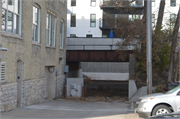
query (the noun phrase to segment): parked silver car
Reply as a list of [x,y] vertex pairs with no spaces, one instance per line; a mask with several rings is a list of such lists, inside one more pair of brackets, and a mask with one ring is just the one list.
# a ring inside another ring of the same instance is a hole
[[180,112],[180,85],[178,85],[178,86],[172,89],[165,93],[158,93],[145,96],[139,98],[140,100],[140,102],[137,102],[138,106],[135,110],[135,113],[138,113],[140,117],[150,117],[150,116],[162,114],[167,113],[176,112]]
[[180,112],[176,112],[178,113],[173,113],[163,114],[152,116],[145,119],[180,119]]

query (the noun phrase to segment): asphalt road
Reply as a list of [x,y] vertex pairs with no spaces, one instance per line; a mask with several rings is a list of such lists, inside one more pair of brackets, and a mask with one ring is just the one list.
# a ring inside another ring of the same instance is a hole
[[78,101],[72,100],[74,101],[69,101],[61,99],[57,100],[50,100],[40,104],[30,106],[23,108],[19,108],[15,110],[9,112],[1,113],[1,119],[142,119],[136,114],[132,113],[128,113],[128,108],[129,104],[127,104],[121,101],[115,101],[110,103],[108,102],[94,102],[82,101]]

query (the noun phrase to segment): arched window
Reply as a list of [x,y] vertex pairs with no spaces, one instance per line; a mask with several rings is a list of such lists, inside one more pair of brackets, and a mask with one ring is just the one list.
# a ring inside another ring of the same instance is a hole
[[36,42],[40,43],[40,9],[39,5],[35,4],[33,6],[33,23],[32,27],[33,31],[32,36],[32,40]]
[[2,25],[2,30],[5,31],[20,35],[21,37],[21,26],[22,10],[22,0],[2,0],[2,22],[3,20]]
[[64,46],[64,20],[61,20],[60,25],[60,48],[63,48]]

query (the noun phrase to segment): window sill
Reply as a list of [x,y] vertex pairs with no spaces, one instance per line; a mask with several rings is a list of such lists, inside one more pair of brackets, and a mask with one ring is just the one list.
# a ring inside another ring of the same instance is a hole
[[46,48],[50,48],[55,49],[57,48],[53,46],[50,46],[46,45]]
[[37,42],[33,41],[32,44],[33,45],[39,46],[42,47],[40,46],[42,45]]
[[59,49],[64,51],[64,48],[61,48]]
[[17,34],[9,33],[11,32],[1,31],[1,36],[12,38],[23,40],[23,38]]

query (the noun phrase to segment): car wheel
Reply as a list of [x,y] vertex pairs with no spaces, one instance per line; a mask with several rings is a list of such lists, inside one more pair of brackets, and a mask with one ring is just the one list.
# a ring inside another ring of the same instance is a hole
[[172,112],[168,106],[164,105],[160,105],[156,106],[153,110],[152,115],[157,115],[161,114],[170,113]]

